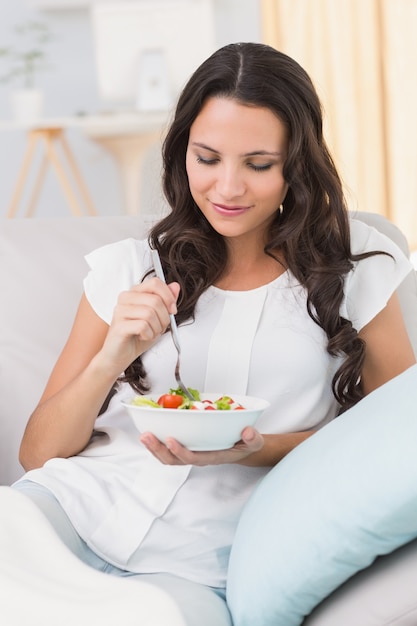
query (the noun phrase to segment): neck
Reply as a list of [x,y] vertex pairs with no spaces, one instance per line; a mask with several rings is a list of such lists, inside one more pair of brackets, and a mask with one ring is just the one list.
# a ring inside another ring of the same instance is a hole
[[235,245],[229,248],[229,257],[227,266],[224,273],[216,283],[216,286],[222,289],[234,291],[243,291],[257,288],[271,282],[286,271],[286,267],[282,255],[278,252],[274,253],[274,258],[266,254],[263,249],[252,249]]

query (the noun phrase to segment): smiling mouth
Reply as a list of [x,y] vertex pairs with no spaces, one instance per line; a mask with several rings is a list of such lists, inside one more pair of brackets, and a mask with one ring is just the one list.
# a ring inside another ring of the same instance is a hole
[[251,207],[247,206],[233,205],[234,206],[224,205],[212,202],[212,205],[216,211],[222,214],[227,215],[239,215],[247,211]]

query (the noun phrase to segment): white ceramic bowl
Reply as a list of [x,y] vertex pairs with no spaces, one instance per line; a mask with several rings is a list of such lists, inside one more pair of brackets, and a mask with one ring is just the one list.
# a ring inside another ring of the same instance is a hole
[[[241,432],[246,426],[253,425],[264,410],[269,406],[269,402],[265,400],[248,396],[233,395],[233,399],[246,408],[239,410],[213,410],[195,409],[191,410],[160,408],[135,405],[128,402],[123,403],[140,433],[151,432],[163,443],[167,437],[172,437],[191,450],[197,451],[218,450],[230,448],[241,438]],[[203,393],[201,395],[202,399],[215,400],[224,394]],[[150,394],[144,398],[158,399],[158,394]]]

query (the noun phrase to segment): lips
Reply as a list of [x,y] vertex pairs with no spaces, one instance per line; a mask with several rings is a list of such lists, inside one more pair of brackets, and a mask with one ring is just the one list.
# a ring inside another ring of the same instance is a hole
[[215,211],[222,215],[233,216],[237,216],[242,214],[249,210],[250,207],[248,206],[232,205],[232,206],[214,203],[211,203]]

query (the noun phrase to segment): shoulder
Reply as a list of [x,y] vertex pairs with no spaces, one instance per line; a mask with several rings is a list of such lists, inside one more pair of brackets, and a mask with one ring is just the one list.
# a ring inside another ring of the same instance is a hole
[[405,237],[397,226],[382,216],[375,214],[371,214],[363,213],[363,220],[355,217],[350,217],[351,250],[353,254],[359,254],[364,252],[377,251],[384,251],[389,253],[396,258],[399,257],[407,256],[409,252],[407,242]]
[[364,212],[353,212],[350,214],[352,227],[357,231],[368,232],[374,232],[375,230],[380,234],[384,235],[397,244],[398,247],[403,251],[406,256],[409,256],[409,250],[407,238],[397,225],[384,216],[376,213]]
[[127,290],[142,280],[145,274],[152,266],[151,261],[150,248],[147,240],[138,240],[129,238],[117,242],[105,245],[90,252],[85,258],[90,269],[84,280],[84,291],[89,302],[98,315],[108,323],[110,323],[119,292]]
[[108,244],[94,250],[85,256],[86,261],[91,270],[99,269],[104,267],[110,269],[115,266],[125,266],[134,270],[138,268],[142,268],[146,263],[150,263],[150,249],[147,240],[139,240],[132,238],[129,238]]
[[353,254],[359,254],[369,252],[381,252],[385,254],[375,254],[367,258],[355,262],[352,270],[345,279],[345,299],[342,307],[341,314],[351,320],[358,331],[373,318],[386,304],[393,293],[412,269],[412,265],[405,253],[393,239],[376,228],[359,220],[350,219],[351,239],[351,249]]
[[365,279],[366,277],[381,283],[384,275],[386,282],[392,277],[403,279],[412,269],[407,243],[400,230],[393,224],[381,216],[374,216],[380,219],[375,222],[378,226],[371,225],[358,219],[350,219],[351,245],[352,254],[357,255],[372,252],[376,253],[364,259],[355,262],[351,276],[356,275]]

